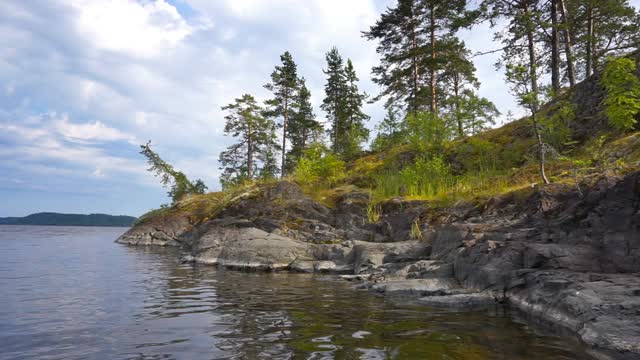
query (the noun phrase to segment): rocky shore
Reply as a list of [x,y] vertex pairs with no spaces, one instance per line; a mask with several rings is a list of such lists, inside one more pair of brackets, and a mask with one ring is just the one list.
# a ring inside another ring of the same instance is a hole
[[194,222],[193,214],[181,212],[152,216],[132,228],[118,239],[119,243],[134,245],[179,246],[185,260],[243,270],[313,272],[333,273],[378,293],[414,296],[426,305],[467,308],[504,303],[517,308],[533,318],[571,330],[602,359],[640,359],[640,171],[621,177],[602,177],[578,188],[574,185],[560,184],[529,188],[477,202],[461,202],[448,206],[435,206],[427,202],[396,199],[381,203],[376,217],[366,216],[370,209],[368,193],[352,190],[340,195],[334,206],[328,207],[307,197],[296,184],[283,181],[240,195],[209,219]]

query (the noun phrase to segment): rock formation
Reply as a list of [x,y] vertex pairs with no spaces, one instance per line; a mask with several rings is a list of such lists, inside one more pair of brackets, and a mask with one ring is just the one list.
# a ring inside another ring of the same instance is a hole
[[368,221],[366,210],[369,199],[366,193],[354,190],[340,196],[335,207],[330,208],[305,196],[298,186],[285,181],[266,186],[238,197],[209,220],[194,223],[187,212],[154,216],[135,226],[116,241],[133,245],[180,246],[186,260],[238,269],[271,271],[280,270],[334,273],[378,293],[414,295],[427,305],[468,308],[505,302],[534,317],[572,330],[601,358],[640,359],[640,171],[621,177],[603,177],[578,191],[575,186],[558,184],[521,190],[475,203],[463,202],[439,208],[427,202],[393,199],[380,205],[380,218],[373,224]]

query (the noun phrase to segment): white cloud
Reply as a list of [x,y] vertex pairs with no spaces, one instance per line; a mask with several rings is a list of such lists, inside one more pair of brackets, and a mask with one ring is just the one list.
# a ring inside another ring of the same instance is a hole
[[[263,101],[269,95],[263,87],[285,49],[291,52],[310,88],[317,115],[321,118],[325,115],[318,107],[323,96],[325,53],[334,45],[355,64],[361,88],[371,95],[380,91],[370,80],[370,70],[378,61],[374,42],[368,42],[360,36],[394,0],[181,0],[170,3],[166,0],[52,0],[0,1],[0,139],[12,138],[0,143],[0,166],[23,167],[35,174],[54,174],[60,177],[71,176],[65,170],[100,182],[128,174],[130,180],[140,183],[157,183],[145,170],[144,160],[130,143],[152,141],[161,155],[190,177],[204,179],[210,187],[216,187],[218,172],[217,155],[231,141],[222,135],[224,116],[220,108],[246,92]],[[502,74],[493,70],[491,57],[475,58],[482,87],[481,94],[493,100],[503,112],[516,106],[503,83]],[[480,27],[464,35],[472,50],[492,49],[492,30]],[[379,103],[364,108],[372,117],[371,127],[384,115]],[[69,117],[52,114],[37,116],[44,109],[55,109]],[[69,168],[60,170],[47,163],[56,161]]]
[[3,159],[4,165],[11,165],[7,160],[12,160],[17,166],[30,165],[38,165],[39,161],[48,160],[59,161],[69,168],[82,168],[97,169],[92,174],[97,177],[103,177],[108,174],[114,174],[123,173],[137,175],[143,182],[147,175],[143,162],[139,159],[134,160],[123,157],[111,155],[100,145],[101,143],[122,140],[131,140],[131,136],[109,127],[99,122],[74,124],[70,122],[66,115],[58,116],[55,111],[41,116],[42,120],[37,123],[38,127],[33,127],[7,123],[0,123],[0,139],[13,144],[12,146],[0,148],[0,159]]
[[109,127],[99,121],[95,121],[87,123],[78,124],[70,123],[67,115],[63,115],[58,119],[54,121],[54,129],[66,139],[73,142],[87,143],[96,142],[104,142],[124,140],[134,144],[138,142],[134,136],[125,133],[115,128]]
[[189,26],[172,5],[162,0],[140,2],[131,0],[112,0],[107,2],[92,0],[77,0],[70,2],[78,13],[75,24],[80,33],[92,40],[92,44],[100,49],[123,52],[137,56],[153,56],[168,48],[174,47],[193,32],[193,28]]

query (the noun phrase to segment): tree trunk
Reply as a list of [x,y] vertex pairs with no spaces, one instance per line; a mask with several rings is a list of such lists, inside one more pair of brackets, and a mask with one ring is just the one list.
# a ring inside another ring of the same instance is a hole
[[593,8],[590,2],[587,8],[587,34],[585,67],[585,71],[586,77],[590,77],[593,72],[593,48],[592,48],[594,32],[593,33],[594,28],[593,19]]
[[283,179],[285,175],[286,150],[286,143],[288,123],[288,99],[285,98],[284,103],[284,110],[283,129],[282,150],[282,154],[281,175],[281,179]]
[[556,96],[560,89],[560,72],[559,68],[560,60],[560,55],[558,33],[557,1],[558,0],[551,0],[551,20],[552,24],[551,43],[551,68],[552,88],[554,96]]
[[247,134],[247,174],[249,179],[253,178],[253,133],[251,125],[249,123]]
[[413,53],[412,57],[413,67],[413,101],[412,108],[414,116],[417,116],[418,108],[418,73],[417,48],[417,42],[415,30],[415,25],[413,25],[412,32],[412,49]]
[[431,96],[431,100],[430,109],[431,113],[436,114],[437,110],[437,102],[436,95],[437,97],[436,86],[436,73],[435,64],[436,60],[435,35],[435,30],[436,24],[435,13],[433,5],[431,5],[430,12],[430,33],[431,53],[431,57],[432,63],[430,69]]
[[334,139],[333,150],[334,154],[338,154],[338,142],[339,132],[338,134],[339,126],[339,120],[338,99],[335,99],[335,103],[334,105],[336,106],[334,114]]
[[459,137],[462,138],[464,137],[464,132],[462,120],[460,116],[460,110],[459,87],[459,75],[455,73],[454,78],[454,82],[455,106],[455,110]]
[[[536,58],[533,31],[531,23],[527,24],[527,35],[529,58],[529,66],[531,82],[531,87],[534,97],[533,104],[531,104],[532,122],[534,133],[537,143],[539,159],[539,169],[541,178],[545,184],[549,184],[550,182],[546,176],[545,171],[545,159],[544,148],[541,135],[538,128],[537,118],[538,102],[538,90],[536,67]],[[527,3],[525,1],[524,6],[525,17],[529,12]]]
[[571,87],[575,86],[576,82],[575,68],[574,64],[570,25],[569,21],[566,7],[565,0],[559,0],[560,9],[562,18],[563,26],[563,31],[565,47],[565,51],[567,67],[567,73]]

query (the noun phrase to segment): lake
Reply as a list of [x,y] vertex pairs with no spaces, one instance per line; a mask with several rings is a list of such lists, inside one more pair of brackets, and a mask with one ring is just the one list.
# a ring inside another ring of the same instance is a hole
[[277,273],[269,274],[226,271],[204,266],[181,264],[176,249],[142,248],[128,247],[113,242],[126,228],[18,226],[0,226],[0,359],[506,359],[589,359],[582,345],[571,337],[550,334],[548,330],[528,325],[516,315],[501,307],[480,311],[466,312],[432,309],[414,304],[408,299],[381,298],[330,276]]

